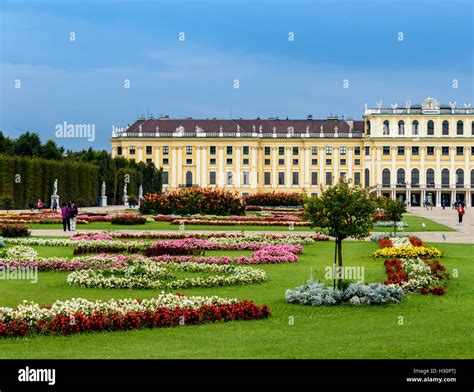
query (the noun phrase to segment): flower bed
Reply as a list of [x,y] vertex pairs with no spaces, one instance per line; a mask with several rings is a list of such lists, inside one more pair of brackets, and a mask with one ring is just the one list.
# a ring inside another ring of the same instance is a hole
[[190,188],[185,188],[165,194],[150,193],[145,195],[140,205],[140,212],[147,214],[155,213],[162,214],[179,214],[183,215],[199,213],[204,214],[227,215],[240,215],[244,214],[245,208],[245,203],[238,193],[218,188],[199,188],[194,187]]
[[389,286],[377,283],[367,285],[359,284],[350,284],[347,288],[342,290],[325,287],[324,284],[310,280],[305,284],[296,288],[295,290],[287,290],[285,294],[286,301],[291,304],[299,304],[315,306],[332,306],[347,303],[351,305],[384,305],[392,303],[399,303],[406,296],[401,288],[394,286]]
[[[67,278],[67,283],[74,286],[94,288],[164,289],[168,290],[199,287],[210,287],[262,283],[267,279],[265,271],[252,268],[230,265],[219,265],[192,263],[170,263],[150,261],[139,261],[130,266],[120,269],[94,269],[75,271],[69,274]],[[213,273],[209,276],[201,276],[194,278],[186,278],[176,279],[172,272],[186,272]]]
[[414,246],[409,246],[391,247],[387,247],[380,249],[376,250],[373,254],[374,257],[379,258],[384,258],[388,259],[395,258],[409,259],[420,258],[438,258],[442,255],[441,251],[434,247]]
[[45,307],[33,302],[25,302],[15,308],[0,307],[0,337],[14,337],[41,334],[66,335],[83,332],[112,331],[142,328],[169,327],[183,325],[193,325],[220,321],[253,320],[268,318],[271,314],[267,305],[259,306],[250,301],[239,301],[235,299],[226,299],[218,297],[189,297],[172,294],[161,294],[157,298],[149,299],[126,299],[102,301],[91,301],[80,298],[64,301],[57,301],[50,306]]
[[390,239],[391,238],[380,238],[376,241],[378,242],[381,249],[389,247],[396,247],[394,248],[405,246],[419,246],[419,247],[423,246],[422,240],[415,236],[411,236],[409,237],[398,237]]
[[[374,227],[392,227],[394,226],[394,222],[392,221],[377,221],[379,222],[375,222]],[[397,228],[405,228],[410,226],[406,223],[402,222],[396,222],[396,224],[395,224]]]
[[425,294],[431,293],[437,295],[441,295],[445,293],[446,289],[444,286],[446,281],[449,279],[449,275],[446,271],[445,267],[436,260],[408,259],[403,260],[391,259],[384,262],[388,279],[383,284],[390,285],[398,285],[405,291],[418,292]]
[[29,237],[31,233],[25,224],[2,224],[1,227],[1,236],[4,237],[10,238],[15,237]]
[[307,226],[310,224],[306,221],[300,220],[296,218],[292,217],[291,219],[269,218],[256,218],[252,217],[244,220],[226,219],[213,219],[181,218],[169,222],[173,225],[178,225],[182,224],[191,225],[203,225],[226,226],[246,225],[257,226]]
[[146,217],[142,216],[143,215],[121,213],[116,215],[112,216],[111,222],[112,224],[121,225],[142,225],[146,223]]

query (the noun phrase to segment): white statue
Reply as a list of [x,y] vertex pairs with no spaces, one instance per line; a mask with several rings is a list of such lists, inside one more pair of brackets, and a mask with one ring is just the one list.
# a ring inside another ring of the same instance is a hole
[[107,206],[107,197],[105,193],[106,193],[106,186],[105,181],[103,181],[101,187],[101,193],[100,202],[100,206],[105,207]]
[[144,186],[140,185],[138,195],[138,200],[140,201],[143,197],[143,187]]
[[57,196],[58,188],[58,181],[56,178],[53,184],[53,196]]

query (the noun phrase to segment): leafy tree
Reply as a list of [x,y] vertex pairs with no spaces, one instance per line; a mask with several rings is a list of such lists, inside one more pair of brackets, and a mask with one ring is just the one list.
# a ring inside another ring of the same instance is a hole
[[397,223],[401,221],[403,214],[407,212],[406,206],[405,202],[398,200],[394,200],[388,197],[380,197],[379,200],[379,204],[384,211],[385,215],[389,221],[393,221],[393,232],[396,233],[397,227]]
[[1,201],[2,201],[2,208],[8,211],[12,209],[13,207],[13,198],[9,196],[4,196],[6,197],[3,197]]
[[[305,217],[310,223],[312,227],[318,227],[329,235],[335,238],[335,256],[334,265],[338,261],[339,270],[341,271],[343,263],[342,254],[342,241],[349,237],[361,239],[367,236],[373,225],[372,215],[375,211],[376,207],[376,203],[370,198],[366,189],[359,186],[350,187],[350,183],[341,180],[335,185],[330,187],[319,196],[308,198],[305,207]],[[338,273],[337,280],[337,285],[340,290],[343,287],[342,276]],[[336,279],[333,284],[336,285]]]
[[13,151],[15,156],[37,157],[41,157],[42,149],[41,141],[38,134],[34,133],[27,132],[20,135],[14,142],[14,147]]
[[0,154],[13,155],[14,145],[14,143],[12,139],[8,137],[4,136],[3,132],[0,131]]
[[48,140],[42,147],[42,158],[46,159],[55,160],[61,160],[63,157],[64,148],[63,147],[59,148],[58,147],[54,141],[50,140]]

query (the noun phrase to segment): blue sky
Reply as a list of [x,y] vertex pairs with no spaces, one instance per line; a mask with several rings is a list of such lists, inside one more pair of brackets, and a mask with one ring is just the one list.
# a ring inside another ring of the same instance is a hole
[[[310,112],[318,119],[334,114],[361,119],[365,102],[373,107],[380,98],[387,107],[392,103],[419,102],[429,95],[444,103],[454,100],[460,105],[473,99],[473,1],[278,1],[150,1],[120,1],[92,0],[48,1],[1,0],[0,10],[0,130],[13,137],[25,131],[37,131],[43,140],[52,139],[68,148],[77,149],[90,147],[110,149],[111,128],[134,122],[138,113],[168,114],[172,117],[230,117],[256,117],[305,118]],[[55,139],[55,126],[66,121],[72,124],[95,124],[97,137],[91,142],[86,139]],[[124,79],[130,79],[130,89],[124,88]],[[234,89],[234,79],[239,79],[240,88]],[[459,80],[458,89],[453,88],[453,79]],[[15,80],[21,80],[21,88],[15,88]],[[343,88],[344,79],[349,80],[349,88]],[[75,41],[69,41],[71,31],[75,33]],[[294,41],[287,40],[290,32],[294,33]],[[403,41],[398,40],[399,32],[403,32]],[[178,40],[182,31],[186,40]]]

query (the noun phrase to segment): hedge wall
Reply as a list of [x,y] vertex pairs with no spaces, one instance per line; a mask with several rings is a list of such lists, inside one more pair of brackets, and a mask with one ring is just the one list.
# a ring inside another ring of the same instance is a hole
[[96,166],[89,164],[72,161],[56,161],[37,158],[25,158],[0,155],[0,199],[7,197],[13,197],[13,208],[27,208],[30,200],[36,201],[40,199],[49,207],[54,180],[58,178],[58,193],[60,197],[60,202],[74,200],[80,205],[94,205],[100,193],[99,184],[99,172]]

